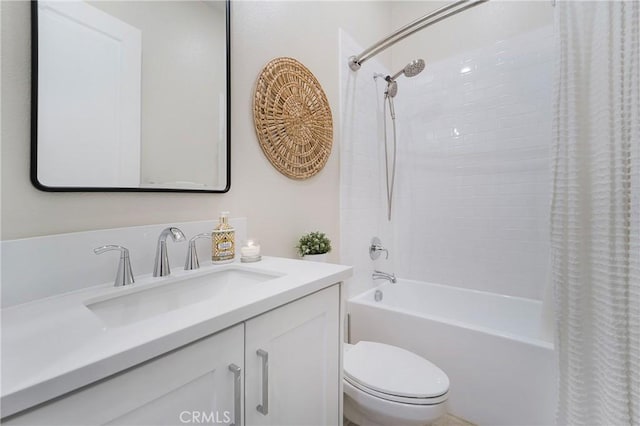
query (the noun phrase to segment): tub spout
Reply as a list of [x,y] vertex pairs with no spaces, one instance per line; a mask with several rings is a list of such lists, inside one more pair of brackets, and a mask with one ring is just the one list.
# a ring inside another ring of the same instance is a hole
[[374,270],[372,277],[374,280],[379,279],[384,279],[390,281],[391,283],[395,283],[398,281],[397,280],[394,273],[389,273],[377,270]]

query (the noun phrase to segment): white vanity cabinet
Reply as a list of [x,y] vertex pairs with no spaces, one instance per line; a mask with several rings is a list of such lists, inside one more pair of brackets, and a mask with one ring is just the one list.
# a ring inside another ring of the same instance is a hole
[[232,423],[235,415],[242,413],[243,407],[239,407],[238,414],[234,405],[242,404],[241,389],[242,377],[237,381],[229,366],[236,366],[242,369],[244,356],[244,323],[193,343],[67,395],[22,414],[2,421],[3,425],[179,425],[193,422],[195,415],[199,418],[217,416],[222,424],[226,415]]
[[31,409],[3,420],[5,425],[158,425],[219,424],[240,426],[269,425],[339,425],[340,377],[339,358],[339,285],[335,285],[274,309],[207,337]]
[[339,286],[334,286],[254,318],[246,322],[245,381],[246,426],[268,425],[276,426],[287,425],[339,425],[340,376],[339,365]]

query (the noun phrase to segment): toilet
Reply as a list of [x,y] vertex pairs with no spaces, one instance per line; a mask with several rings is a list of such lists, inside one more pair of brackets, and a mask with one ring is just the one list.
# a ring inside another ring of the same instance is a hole
[[445,414],[449,388],[449,379],[443,371],[431,362],[407,350],[386,344],[366,341],[361,341],[353,345],[344,343],[344,418],[360,426],[422,426],[429,425]]

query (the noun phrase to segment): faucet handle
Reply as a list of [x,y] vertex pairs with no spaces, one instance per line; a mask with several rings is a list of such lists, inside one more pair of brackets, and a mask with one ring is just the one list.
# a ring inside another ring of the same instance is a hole
[[199,268],[199,264],[195,242],[197,239],[204,238],[211,238],[212,233],[201,233],[196,235],[189,240],[189,244],[184,270],[193,270]]
[[106,245],[94,249],[94,254],[101,254],[108,251],[116,250],[120,251],[120,259],[117,274],[115,279],[114,286],[117,287],[132,284],[135,282],[132,271],[129,253],[128,249],[122,246],[116,245]]
[[371,244],[369,248],[369,254],[371,259],[374,260],[378,259],[380,255],[380,252],[385,252],[386,257],[384,258],[388,260],[389,254],[389,253],[387,249],[382,246],[381,240],[377,237],[373,237]]

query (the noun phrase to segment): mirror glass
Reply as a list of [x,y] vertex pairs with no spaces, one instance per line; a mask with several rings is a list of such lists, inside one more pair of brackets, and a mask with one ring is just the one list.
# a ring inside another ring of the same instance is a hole
[[230,186],[229,153],[229,2],[216,0],[185,0],[181,1],[40,1],[32,3],[33,36],[32,133],[31,180],[38,189],[52,191],[183,191],[226,192]]

